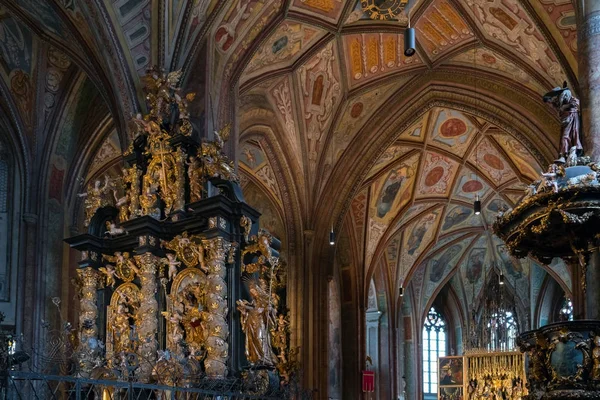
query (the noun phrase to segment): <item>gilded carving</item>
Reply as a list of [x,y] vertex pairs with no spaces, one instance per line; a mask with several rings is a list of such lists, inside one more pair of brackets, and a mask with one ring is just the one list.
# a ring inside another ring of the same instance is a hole
[[93,185],[89,184],[86,192],[78,194],[78,197],[84,197],[85,210],[86,218],[85,216],[84,226],[88,226],[93,216],[99,208],[112,204],[112,199],[108,193],[114,188],[114,184],[111,180],[108,175],[105,175],[103,185],[101,180],[96,180]]
[[77,274],[80,297],[79,332],[79,340],[80,344],[79,355],[79,362],[81,370],[84,374],[90,374],[94,366],[90,357],[95,347],[97,347],[98,336],[97,319],[98,315],[97,298],[97,291],[100,286],[102,280],[98,272],[89,267],[77,270]]

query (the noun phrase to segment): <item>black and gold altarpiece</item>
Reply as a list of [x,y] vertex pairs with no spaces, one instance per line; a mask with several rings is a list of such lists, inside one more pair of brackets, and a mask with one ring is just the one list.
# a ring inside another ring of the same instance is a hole
[[134,117],[130,125],[134,140],[123,155],[124,165],[121,177],[106,177],[90,184],[85,193],[79,194],[84,200],[86,233],[65,240],[81,253],[76,282],[80,296],[78,338],[78,374],[85,377],[134,380],[172,385],[192,385],[197,379],[223,379],[229,377],[261,378],[264,385],[276,382],[277,375],[285,383],[295,365],[294,352],[290,352],[288,320],[285,309],[285,269],[279,257],[280,242],[259,227],[259,213],[244,202],[233,165],[224,154],[223,147],[229,135],[228,127],[214,133],[213,140],[206,140],[191,122],[187,106],[195,95],[182,93],[178,86],[180,73],[163,74],[153,69],[145,78],[147,100],[150,111],[147,115]]

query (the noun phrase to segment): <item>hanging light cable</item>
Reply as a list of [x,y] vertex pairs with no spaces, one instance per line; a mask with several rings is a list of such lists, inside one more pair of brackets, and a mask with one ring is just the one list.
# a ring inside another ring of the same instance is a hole
[[[476,196],[473,206],[473,208],[475,215],[480,215],[481,211],[481,202],[479,197],[479,193],[477,193]],[[478,160],[478,142],[476,142],[476,155],[475,159],[476,163],[476,179],[478,184],[479,184],[479,176],[478,171],[479,173]],[[476,71],[476,61],[477,49],[475,49],[474,52],[474,68]],[[477,95],[477,81],[476,77],[474,82],[475,90],[475,98]],[[477,137],[475,140],[478,141]]]
[[329,243],[331,246],[335,245],[335,235],[333,227],[333,225],[332,223],[331,230],[329,236]]

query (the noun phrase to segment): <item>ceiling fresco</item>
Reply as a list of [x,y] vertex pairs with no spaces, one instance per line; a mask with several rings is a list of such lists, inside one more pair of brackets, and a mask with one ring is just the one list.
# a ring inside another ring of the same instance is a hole
[[[523,301],[523,306],[528,305],[529,261],[512,260],[499,241],[491,235],[490,228],[500,210],[513,206],[523,195],[524,182],[531,181],[541,169],[535,158],[516,138],[482,118],[455,109],[435,107],[397,136],[398,140],[387,148],[374,164],[366,182],[370,200],[367,216],[365,266],[367,275],[382,258],[392,287],[405,286],[410,281],[417,298],[421,297],[420,307],[426,307],[443,285],[456,273],[462,274],[464,296],[469,299],[480,296],[486,278],[492,270],[503,271],[515,292]],[[477,194],[482,199],[483,211],[480,216],[474,214],[472,205]]]
[[[167,0],[161,9],[148,0],[61,1],[33,8],[30,1],[0,1],[0,77],[19,118],[19,126],[41,144],[40,131],[55,129],[51,117],[65,114],[63,136],[51,131],[68,166],[76,152],[87,145],[103,143],[89,158],[85,174],[94,174],[112,161],[126,135],[115,121],[135,115],[143,98],[139,77],[153,63],[165,69],[184,68],[192,78],[207,69],[206,92],[214,105],[215,125],[231,120],[238,106],[246,111],[233,119],[249,131],[259,125],[272,133],[270,147],[279,149],[277,170],[264,153],[267,138],[247,140],[241,131],[236,153],[246,197],[257,208],[263,203],[264,220],[278,234],[285,235],[285,221],[294,220],[284,196],[295,197],[297,218],[305,224],[299,231],[313,229],[322,215],[353,223],[349,243],[360,260],[361,276],[368,280],[377,264],[387,265],[388,287],[395,290],[401,282],[409,281],[423,298],[422,308],[453,275],[462,277],[462,295],[467,299],[479,296],[493,265],[504,270],[515,292],[521,295],[533,267],[508,259],[488,230],[499,209],[513,206],[522,197],[524,186],[536,177],[551,154],[555,133],[538,127],[559,126],[551,111],[540,102],[539,95],[567,80],[576,90],[577,53],[573,6],[569,0],[520,1],[516,0],[423,0],[410,2],[411,25],[417,29],[417,54],[409,59],[404,54],[404,31],[409,19],[402,13],[396,21],[370,21],[357,2],[338,0]],[[476,194],[482,198],[483,214],[476,217],[471,210]],[[555,265],[557,279],[570,282],[568,267]],[[112,123],[101,133],[98,120],[112,112]],[[366,157],[370,163],[358,172],[350,168]],[[412,106],[423,98],[429,101],[419,109]],[[330,181],[342,169],[344,180]],[[37,106],[41,121],[33,121]],[[71,131],[77,140],[63,139]],[[335,198],[338,193],[348,194],[346,199]],[[488,103],[487,113],[477,107]],[[343,215],[334,215],[338,206]]]
[[415,26],[420,43],[426,51],[427,55],[431,60],[435,60],[475,38],[474,33],[461,16],[451,4],[453,2],[446,0],[434,0],[420,17],[419,17]]
[[404,56],[404,38],[402,34],[385,33],[381,33],[369,33],[345,35],[343,40],[346,63],[349,69],[346,74],[349,88],[353,88],[376,79],[395,73],[409,71],[422,66],[422,61],[418,55],[411,57]]

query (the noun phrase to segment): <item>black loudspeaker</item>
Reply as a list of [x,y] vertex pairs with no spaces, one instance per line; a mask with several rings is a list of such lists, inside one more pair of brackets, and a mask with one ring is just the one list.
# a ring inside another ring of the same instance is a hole
[[407,28],[404,33],[404,54],[406,57],[410,57],[414,55],[416,52],[416,36],[415,29],[413,28]]

